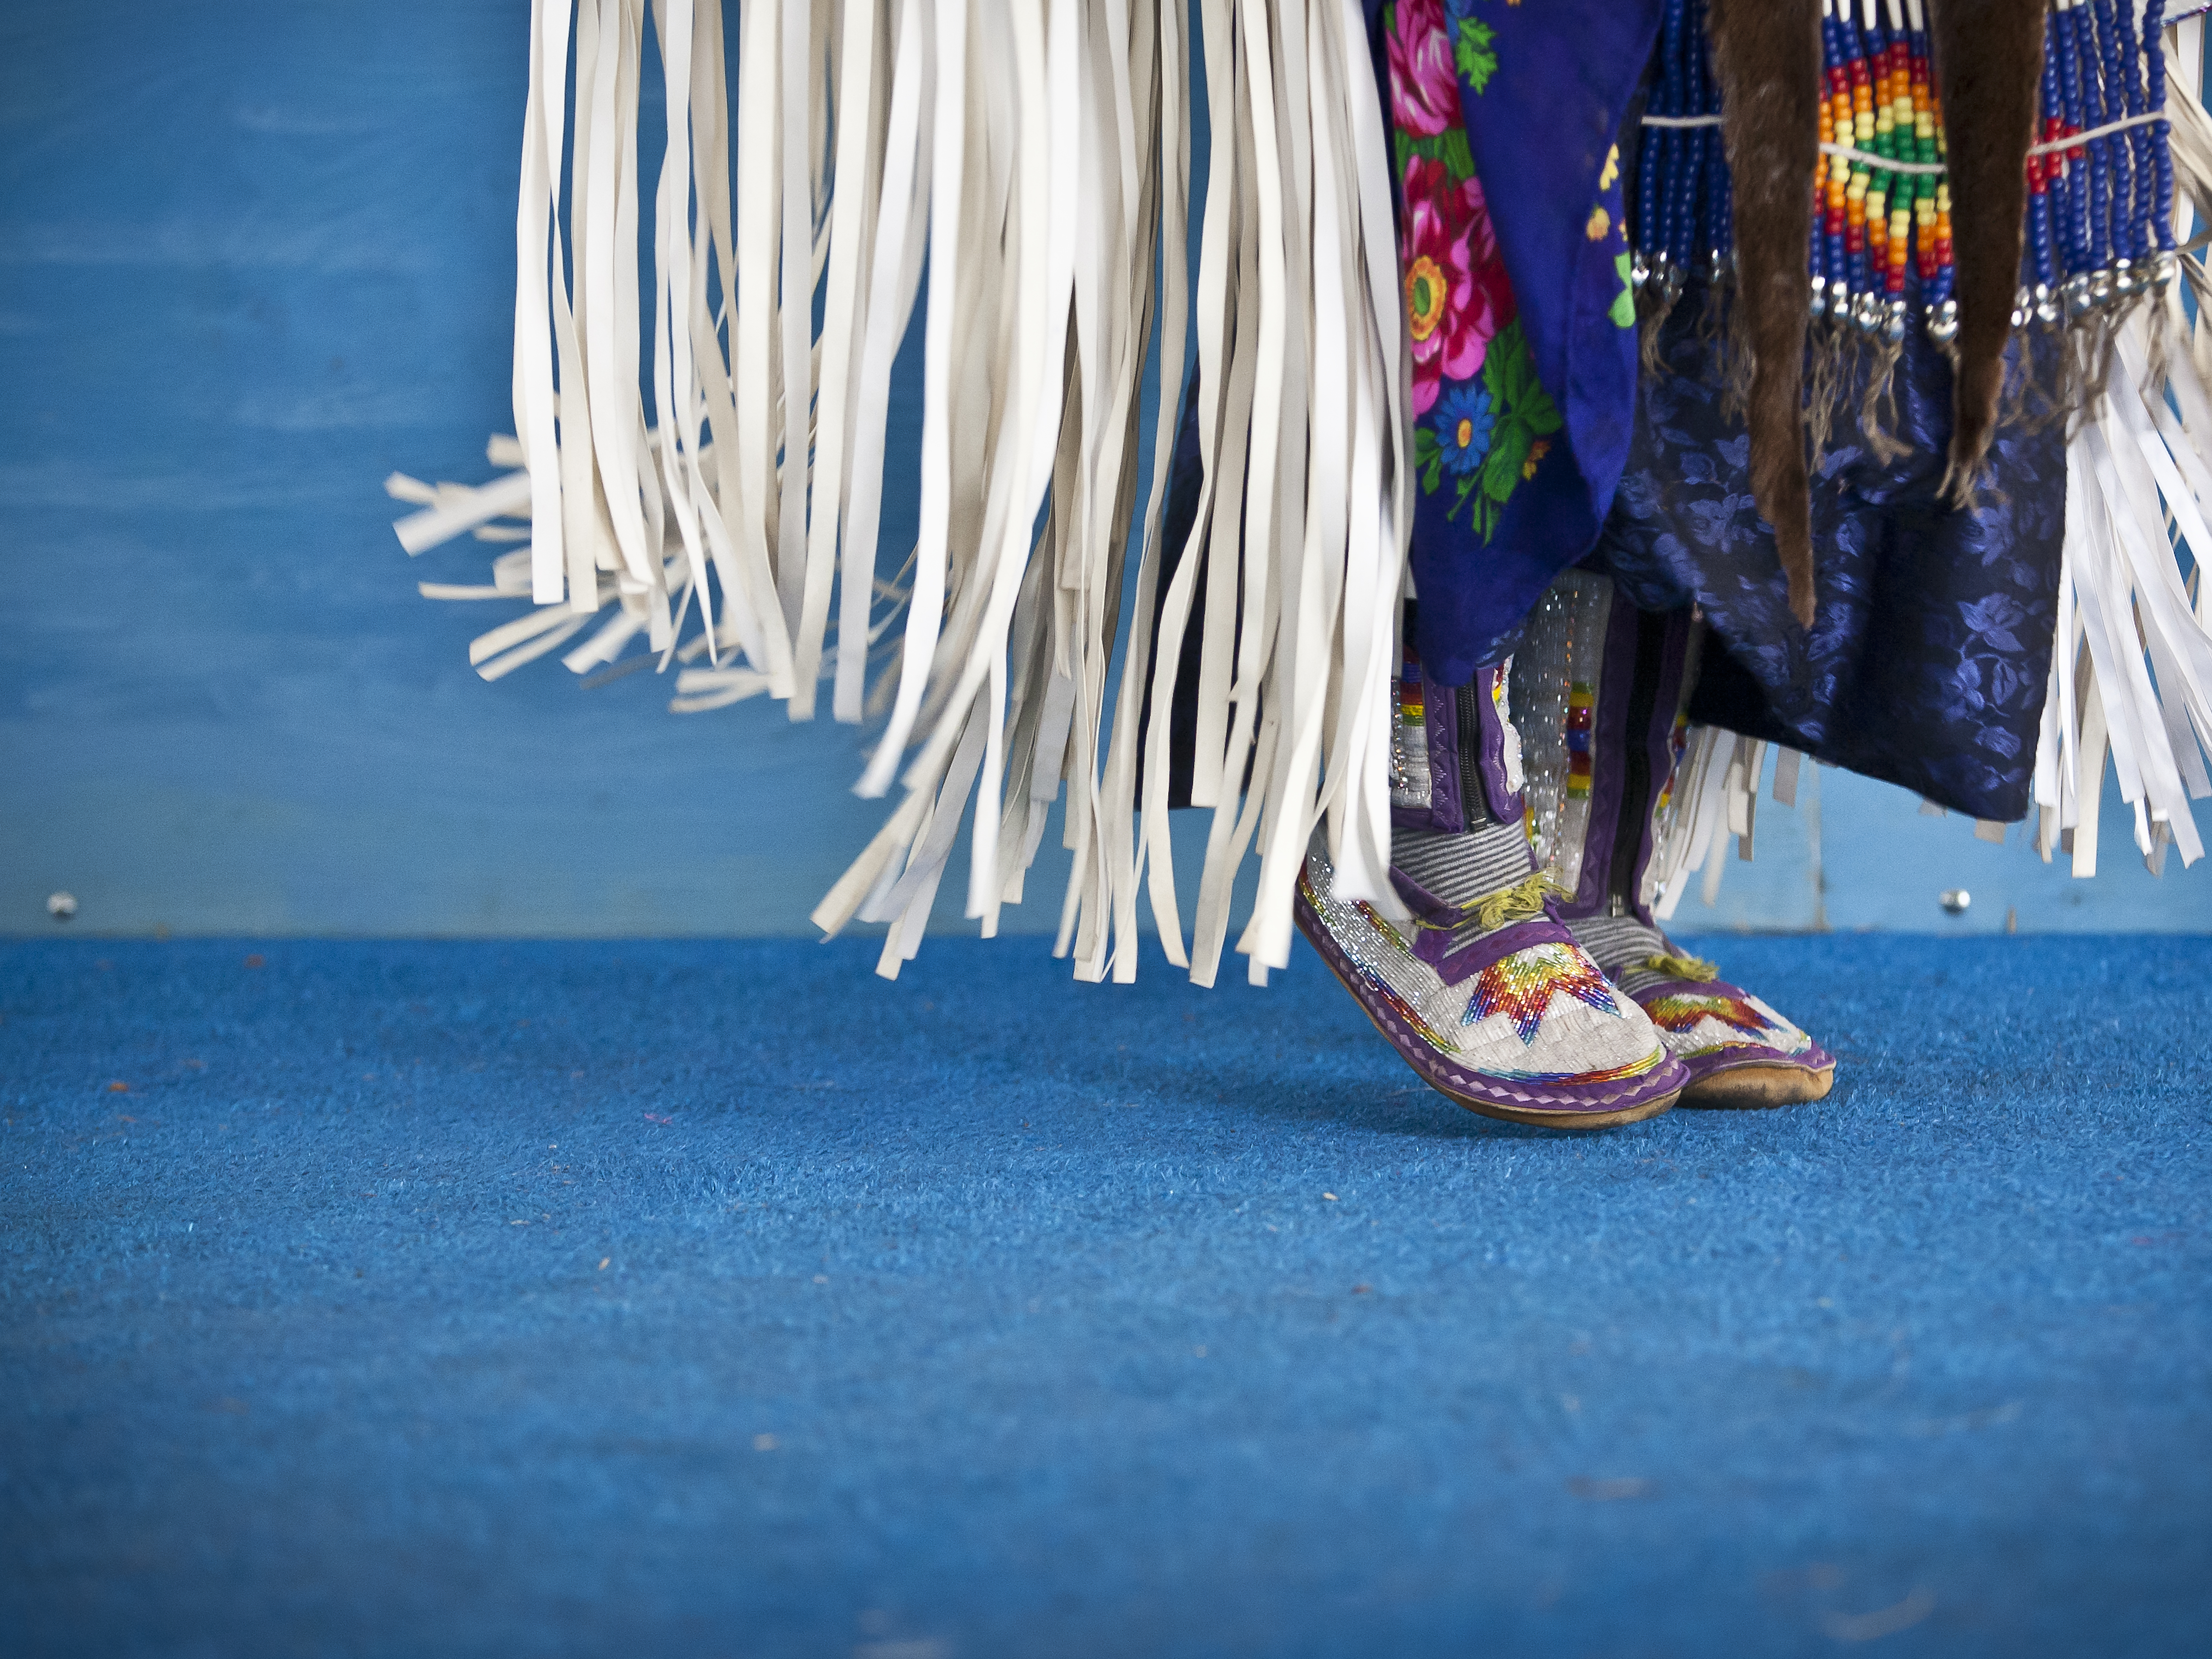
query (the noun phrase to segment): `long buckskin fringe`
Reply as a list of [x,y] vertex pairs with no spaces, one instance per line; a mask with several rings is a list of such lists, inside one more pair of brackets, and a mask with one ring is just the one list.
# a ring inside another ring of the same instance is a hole
[[[489,588],[423,586],[438,598],[529,596],[534,610],[479,638],[471,659],[490,678],[597,629],[563,659],[578,673],[611,663],[639,638],[678,677],[677,708],[714,708],[765,692],[809,720],[825,678],[836,720],[888,710],[858,793],[906,793],[878,834],[813,913],[827,934],[856,920],[892,924],[878,971],[893,976],[918,947],[962,817],[974,803],[966,911],[988,936],[1022,886],[1062,782],[1074,869],[1058,938],[1081,979],[1134,976],[1140,888],[1170,958],[1210,984],[1225,944],[1236,866],[1257,846],[1259,902],[1238,943],[1256,982],[1288,961],[1294,887],[1313,827],[1325,819],[1341,894],[1403,915],[1389,880],[1389,688],[1410,506],[1410,425],[1384,129],[1358,0],[1198,0],[1212,143],[1194,295],[1187,289],[1190,139],[1188,0],[742,0],[729,41],[714,0],[534,0],[517,242],[514,439],[492,452],[518,470],[477,490],[390,481],[426,509],[398,526],[410,552],[526,514],[528,545],[501,558]],[[876,575],[890,376],[918,300],[927,301],[920,532],[900,597]],[[1195,803],[1214,809],[1189,950],[1178,911],[1168,837],[1168,726],[1185,631],[1200,629]],[[1195,331],[1204,496],[1189,547],[1160,592],[1164,488],[1190,332]],[[638,124],[650,26],[665,82],[665,154],[650,204],[652,279],[638,279]],[[1154,443],[1136,453],[1146,368],[1158,370]],[[1133,534],[1139,567],[1133,627],[1116,637]],[[893,660],[869,687],[870,645]]]

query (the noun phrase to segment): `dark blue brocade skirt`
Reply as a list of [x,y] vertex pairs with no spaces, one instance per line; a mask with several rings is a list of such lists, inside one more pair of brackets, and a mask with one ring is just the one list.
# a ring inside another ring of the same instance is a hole
[[[1793,747],[1978,817],[2013,822],[2026,815],[2056,623],[2065,490],[2063,426],[2011,420],[2001,426],[1972,510],[1946,509],[1936,501],[1951,427],[1952,376],[1948,362],[1913,329],[1897,374],[1894,435],[1911,448],[1887,466],[1869,453],[1857,428],[1856,386],[1811,485],[1818,613],[1809,636],[1790,615],[1773,537],[1749,498],[1747,434],[1741,419],[1724,420],[1712,344],[1694,326],[1703,295],[1691,291],[1662,338],[1668,373],[1644,375],[1630,460],[1591,564],[1609,573],[1639,607],[1670,611],[1696,602],[1710,624],[1691,719]],[[2047,383],[2046,344],[2035,354]]]

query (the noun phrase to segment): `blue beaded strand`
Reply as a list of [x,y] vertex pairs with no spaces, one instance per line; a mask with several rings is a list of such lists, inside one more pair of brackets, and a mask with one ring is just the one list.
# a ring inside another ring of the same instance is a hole
[[[1631,287],[1639,299],[1650,281],[1651,258],[1658,241],[1660,151],[1665,129],[1645,129],[1638,146],[1635,218],[1635,246],[1631,264]],[[1661,99],[1656,88],[1647,103],[1648,113],[1664,114],[1663,109],[1650,107]]]
[[[1684,189],[1690,134],[1680,128],[1662,128],[1660,171],[1660,248],[1656,270],[1662,281],[1661,306],[1671,306],[1681,286],[1685,233]],[[1662,113],[1680,118],[1687,112],[1683,60],[1687,6],[1685,0],[1666,0],[1662,40]]]
[[[2173,174],[2170,143],[2170,124],[2162,118],[2144,129],[2151,135],[2151,156],[2153,171],[2152,228],[2158,250],[2153,259],[2151,284],[2162,294],[2178,270],[2173,227]],[[2161,43],[2165,0],[2147,0],[2143,21],[2143,47],[2148,78],[2146,113],[2160,114],[2166,107],[2166,65]]]
[[[2135,125],[2124,133],[2130,176],[2128,224],[2128,253],[2132,263],[2131,284],[2143,276],[2152,246],[2149,222],[2154,194],[2150,133],[2148,125]],[[2112,16],[2123,108],[2130,120],[2146,114],[2142,80],[2143,47],[2135,37],[2134,18],[2137,0],[2114,9]]]
[[[2091,273],[2094,265],[2090,226],[2094,209],[2090,153],[2083,147],[2063,151],[2069,173],[2063,245],[2067,273],[2063,284],[2066,314],[2069,323],[2092,310]],[[2063,121],[2069,136],[2085,130],[2076,5],[2070,0],[2059,0],[2053,32],[2059,61],[2058,81]]]
[[[1717,284],[1728,276],[1730,249],[1726,165],[1718,127],[1698,128],[1693,177],[1700,209],[1698,240],[1707,261],[1707,281]],[[1717,84],[1707,62],[1706,0],[1692,0],[1691,21],[1685,35],[1692,94],[1692,108],[1701,118],[1716,118],[1721,113]]]
[[[2065,227],[2070,223],[2072,176],[2063,151],[2054,151],[2039,159],[2045,191],[2031,195],[2029,232],[2037,282],[2034,301],[2037,317],[2047,328],[2063,320],[2059,295],[2066,270],[2060,256],[2060,241]],[[2046,12],[2045,51],[2041,76],[2041,106],[2035,137],[2039,142],[2051,142],[2063,126],[2063,105],[2059,90],[2057,15],[2055,9]]]
[[[2082,147],[2088,215],[2081,252],[2081,273],[2090,280],[2090,300],[2101,306],[2111,277],[2103,273],[2112,266],[2112,162],[2104,149],[2104,139],[2089,139]],[[2073,26],[2075,74],[2081,97],[2081,117],[2078,125],[2085,133],[2104,125],[2104,75],[2097,46],[2097,21],[2090,9],[2090,0],[2075,0],[2068,13]]]
[[[2131,130],[2124,130],[2104,139],[2110,174],[2110,216],[2107,304],[2130,299],[2135,290],[2135,238],[2139,227],[2134,187],[2134,154],[2129,140]],[[2102,120],[2108,124],[2136,112],[2126,108],[2127,75],[2119,27],[2112,0],[2091,0],[2091,12],[2098,33],[2100,52]]]

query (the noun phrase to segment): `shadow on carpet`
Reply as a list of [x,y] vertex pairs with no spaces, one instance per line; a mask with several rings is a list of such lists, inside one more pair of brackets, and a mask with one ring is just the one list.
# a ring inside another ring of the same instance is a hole
[[2212,1327],[2206,1296],[2212,939],[1855,938],[1705,941],[1729,972],[1808,1027],[1842,1062],[1828,1102],[1776,1113],[1691,1114],[1581,1138],[1487,1122],[1418,1085],[1310,953],[1271,989],[1200,992],[1153,961],[1135,988],[1073,986],[1036,941],[933,940],[895,987],[870,977],[872,944],[52,943],[0,946],[0,1646],[15,1654],[846,1656],[1674,1654],[2149,1655],[2190,1650],[2212,1621]]

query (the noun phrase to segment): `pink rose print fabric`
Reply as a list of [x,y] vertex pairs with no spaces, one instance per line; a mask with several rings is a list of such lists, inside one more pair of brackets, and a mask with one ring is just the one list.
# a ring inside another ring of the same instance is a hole
[[1443,496],[1446,518],[1490,540],[1510,499],[1545,459],[1562,422],[1539,382],[1468,139],[1462,87],[1480,94],[1498,68],[1492,29],[1472,14],[1474,0],[1398,0],[1385,16],[1394,143],[1401,191],[1401,270],[1410,347],[1417,472],[1424,495]]
[[1406,221],[1401,259],[1413,365],[1413,406],[1416,415],[1425,414],[1435,404],[1444,380],[1464,380],[1480,372],[1488,343],[1515,314],[1514,295],[1501,260],[1478,179],[1453,179],[1443,162],[1410,155],[1401,179]]
[[1388,26],[1387,39],[1394,120],[1400,131],[1424,137],[1438,137],[1452,127],[1464,128],[1459,106],[1459,88],[1441,0],[1400,0]]

